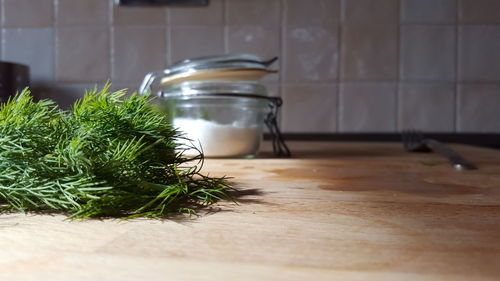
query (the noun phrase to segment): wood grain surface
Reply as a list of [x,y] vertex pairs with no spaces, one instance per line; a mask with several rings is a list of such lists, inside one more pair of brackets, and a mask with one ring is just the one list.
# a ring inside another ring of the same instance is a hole
[[458,145],[453,147],[480,167],[474,171],[455,171],[440,155],[403,152],[400,143],[291,143],[294,159],[267,159],[268,152],[257,159],[206,159],[204,173],[232,176],[230,180],[237,189],[238,203],[222,202],[192,218],[182,217],[170,220],[154,220],[140,219],[128,221],[110,220],[67,221],[64,216],[9,214],[0,215],[0,280],[298,280],[500,280],[500,151]]

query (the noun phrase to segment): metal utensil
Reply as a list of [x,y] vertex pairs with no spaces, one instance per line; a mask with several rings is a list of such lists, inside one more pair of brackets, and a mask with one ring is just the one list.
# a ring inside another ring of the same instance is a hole
[[445,144],[436,140],[432,139],[428,139],[424,138],[421,132],[414,130],[406,130],[402,132],[402,137],[403,145],[406,151],[415,152],[429,152],[434,151],[439,153],[443,156],[447,158],[454,168],[458,170],[465,170],[478,169],[475,165],[465,159],[461,156],[455,151]]

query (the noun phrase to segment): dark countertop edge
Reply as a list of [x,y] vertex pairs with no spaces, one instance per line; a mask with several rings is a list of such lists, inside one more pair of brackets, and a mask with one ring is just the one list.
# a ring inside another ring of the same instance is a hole
[[[283,136],[286,141],[354,141],[352,142],[360,141],[367,142],[365,141],[384,142],[401,142],[401,134],[397,133],[336,133],[332,134],[304,133],[284,133]],[[500,149],[500,134],[482,133],[424,133],[425,137],[436,139],[443,142],[452,143],[458,143],[493,148]],[[269,134],[265,132],[264,137],[265,141],[271,139]]]

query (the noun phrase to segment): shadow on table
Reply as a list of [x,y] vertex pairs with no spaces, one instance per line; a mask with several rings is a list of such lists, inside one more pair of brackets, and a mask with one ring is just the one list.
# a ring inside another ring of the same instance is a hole
[[[212,204],[202,204],[195,200],[181,201],[171,209],[179,209],[179,212],[171,212],[162,217],[149,218],[141,217],[136,217],[128,218],[123,214],[112,216],[91,217],[83,219],[71,219],[69,213],[65,214],[58,211],[50,210],[28,211],[21,213],[14,210],[6,210],[0,211],[0,215],[6,215],[10,217],[13,215],[18,216],[50,216],[65,215],[68,221],[83,222],[89,220],[105,221],[108,220],[117,220],[125,222],[131,222],[141,220],[161,220],[172,221],[181,223],[186,222],[195,222],[197,218],[217,213],[226,212],[234,212],[238,205],[249,204],[258,204],[265,203],[258,197],[264,194],[260,189],[252,188],[237,187],[237,183],[228,183],[231,187],[227,192],[228,198],[221,198],[221,200]],[[0,230],[3,226],[0,222]]]
[[160,219],[172,221],[179,223],[195,223],[198,218],[219,213],[224,213],[237,212],[238,208],[238,205],[255,204],[270,204],[272,203],[265,202],[260,198],[265,192],[257,188],[253,188],[235,187],[237,183],[229,183],[233,187],[226,192],[231,198],[225,198],[211,205],[206,205],[195,203],[187,206],[194,210],[194,213],[181,213],[168,215]]
[[[361,142],[359,146],[347,145],[343,143],[333,143],[333,142],[327,145],[305,146],[294,147],[294,148],[291,152],[291,156],[289,159],[300,159],[323,158],[340,158],[347,157],[351,158],[370,157],[383,157],[400,155],[404,153],[403,147],[384,144],[373,144],[367,145]],[[277,158],[272,152],[264,151],[259,154],[258,159],[286,159],[288,158]]]

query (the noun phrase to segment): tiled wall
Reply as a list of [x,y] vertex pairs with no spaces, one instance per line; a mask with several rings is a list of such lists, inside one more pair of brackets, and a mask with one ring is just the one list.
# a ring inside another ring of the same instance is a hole
[[37,95],[54,98],[64,106],[82,94],[82,89],[111,79],[115,88],[136,88],[146,72],[162,69],[179,59],[211,54],[249,52],[268,58],[278,54],[280,74],[264,78],[273,95],[281,95],[284,100],[281,124],[285,132],[322,133],[345,132],[393,132],[406,128],[416,128],[428,131],[451,132],[500,132],[500,0],[211,0],[211,6],[202,8],[126,8],[113,6],[111,0],[1,0],[1,59],[31,64],[33,88]]

